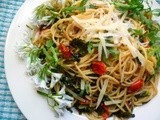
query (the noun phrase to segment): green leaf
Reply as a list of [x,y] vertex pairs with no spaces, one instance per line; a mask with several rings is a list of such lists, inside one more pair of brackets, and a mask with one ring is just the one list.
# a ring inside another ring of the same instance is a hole
[[45,55],[47,60],[50,60],[48,61],[52,60],[52,57],[45,48],[43,48],[43,52]]
[[71,14],[75,13],[76,10],[78,10],[82,12],[86,11],[85,10],[83,6],[77,6],[79,7],[75,6],[70,6],[63,8],[62,11],[63,12],[70,15]]
[[155,56],[157,60],[157,66],[155,72],[155,73],[159,73],[157,72],[160,71],[160,44],[157,44],[156,46],[155,44],[149,53]]
[[154,9],[153,11],[152,9],[152,14],[156,16],[160,16],[160,9]]
[[81,12],[85,12],[85,4],[86,4],[88,0],[82,0],[79,6],[74,6],[76,5],[66,7],[61,10],[61,12],[63,12],[68,15],[70,15],[74,13],[78,10]]
[[42,67],[44,68],[41,68],[41,69],[38,73],[39,78],[43,80],[45,80],[45,78],[47,75],[49,68],[49,66],[47,64]]
[[134,97],[139,98],[145,97],[150,95],[148,91],[144,91],[142,92]]
[[93,48],[93,43],[89,42],[87,46],[87,49],[88,53],[91,53]]
[[122,1],[114,2],[114,4],[116,7],[117,8],[123,11],[129,11],[130,10],[132,12],[137,12],[143,9],[144,5],[143,7],[143,0],[126,0]]
[[148,28],[151,28],[153,23],[153,21],[147,18],[144,14],[140,13],[140,17],[142,22],[146,24]]
[[41,19],[44,15],[45,17],[47,12],[46,10],[46,6],[43,4],[39,6],[35,9],[35,11],[37,19]]
[[58,61],[58,50],[57,50],[53,47],[50,48],[50,49],[52,53],[53,57],[52,58],[56,64]]
[[[76,38],[77,39],[73,39],[70,43],[71,46],[76,49],[79,49],[78,53],[79,55],[79,57],[81,57],[87,54],[88,52],[87,48],[88,50],[88,43],[85,43],[84,40],[83,40]],[[75,55],[74,57],[76,57]]]
[[38,48],[34,48],[29,52],[29,56],[31,59],[31,63],[35,63],[39,57],[40,53],[41,53],[42,49]]
[[140,29],[141,30],[135,29],[130,28],[128,31],[133,35],[137,36],[142,35],[143,35],[143,31]]
[[80,4],[80,6],[84,6],[87,2],[89,0],[82,0]]
[[92,4],[91,5],[90,3],[89,8],[94,9],[96,8],[96,6]]
[[52,47],[54,43],[53,42],[52,40],[48,40],[46,43],[46,47],[50,48],[51,47]]
[[89,83],[87,82],[85,87],[87,95],[88,94],[90,94],[90,91],[91,87]]
[[37,92],[39,94],[43,96],[48,97],[48,94],[38,89]]
[[110,48],[108,49],[111,55],[116,58],[119,56],[119,51],[113,48]]
[[60,18],[60,16],[59,11],[55,10],[49,1],[45,4],[42,4],[37,7],[34,12],[35,14],[36,20],[42,20],[43,22],[42,21],[41,25],[45,25],[48,26],[53,23],[58,19]]

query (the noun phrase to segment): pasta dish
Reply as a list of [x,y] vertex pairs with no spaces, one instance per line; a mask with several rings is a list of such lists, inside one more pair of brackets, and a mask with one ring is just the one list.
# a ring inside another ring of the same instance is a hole
[[26,61],[27,73],[28,75],[32,76],[37,92],[47,98],[48,105],[56,112],[58,116],[62,116],[65,110],[68,110],[72,112],[72,107],[76,108],[78,112],[86,115],[91,120],[106,120],[108,117],[113,116],[120,118],[129,118],[134,117],[133,110],[136,106],[140,106],[150,101],[157,93],[158,74],[160,65],[160,37],[160,25],[154,20],[152,20],[153,16],[158,15],[157,10],[152,10],[148,2],[148,9],[143,6],[143,0],[51,0],[40,5],[33,11],[33,17],[28,25],[29,31],[26,39],[19,45],[17,51],[20,57]]

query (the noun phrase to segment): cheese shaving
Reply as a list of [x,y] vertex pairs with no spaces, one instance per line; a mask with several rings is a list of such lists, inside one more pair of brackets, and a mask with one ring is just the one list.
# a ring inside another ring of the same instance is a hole
[[[122,44],[127,45],[131,53],[134,58],[138,58],[142,66],[146,65],[145,64],[145,59],[138,49],[138,48],[137,44],[138,44],[138,40],[136,40],[132,41],[131,39],[132,37],[128,30],[134,27],[134,24],[130,21],[124,21],[127,14],[128,13],[124,13],[122,17],[120,17],[120,13],[111,5],[106,3],[104,6],[109,8],[109,9],[106,13],[105,9],[100,9],[102,8],[97,9],[94,14],[90,15],[93,16],[87,19],[84,19],[78,16],[71,16],[74,21],[75,22],[84,30],[81,36],[81,38],[87,38],[86,41],[87,42],[91,40],[91,39],[95,39],[95,38],[99,40],[98,53],[98,60],[101,61],[101,58],[103,51],[107,59],[109,52],[108,54],[107,46],[108,48],[107,41],[108,36],[111,39],[109,39],[112,45],[113,46],[109,46],[110,47],[114,46],[114,47],[119,44]],[[97,14],[99,15],[97,19],[96,13]],[[133,43],[133,42],[137,42],[137,43]]]

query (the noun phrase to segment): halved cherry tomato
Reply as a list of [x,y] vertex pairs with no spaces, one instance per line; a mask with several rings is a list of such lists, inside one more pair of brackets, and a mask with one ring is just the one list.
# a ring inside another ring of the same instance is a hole
[[128,92],[131,93],[136,92],[142,89],[143,85],[144,85],[144,81],[141,79],[140,79],[136,81],[128,87]]
[[89,100],[85,100],[83,103],[83,101],[79,101],[80,104],[83,105],[89,105],[90,103],[90,101]]
[[92,64],[92,68],[93,72],[94,72],[99,75],[101,75],[105,74],[107,70],[106,71],[107,66],[101,61],[94,61]]
[[67,47],[63,44],[61,43],[59,46],[59,50],[60,50],[64,58],[65,57],[67,59],[69,59],[71,57],[71,53],[68,47]]
[[101,105],[103,109],[107,112],[108,112],[109,115],[109,110],[108,106],[103,103],[102,105]]
[[104,119],[105,120],[108,118],[110,113],[109,110],[108,106],[103,103],[101,106],[102,106],[102,107],[105,111],[102,115],[102,116]]
[[106,112],[102,114],[103,119],[106,120],[109,116],[107,112]]

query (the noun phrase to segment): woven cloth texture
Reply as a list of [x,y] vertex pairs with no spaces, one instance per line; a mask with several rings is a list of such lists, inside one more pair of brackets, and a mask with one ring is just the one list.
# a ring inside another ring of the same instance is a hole
[[[25,0],[0,0],[0,120],[24,120],[26,119],[18,108],[14,100],[13,99],[11,94],[5,77],[4,64],[4,51],[6,38],[8,30],[10,26],[12,20],[18,10]],[[156,0],[159,2],[160,4],[160,0]]]
[[25,118],[18,108],[16,104],[11,95],[7,82],[5,77],[4,64],[4,50],[6,38],[10,24],[17,11],[20,7],[23,4],[24,0],[0,0],[0,120],[25,120]]

